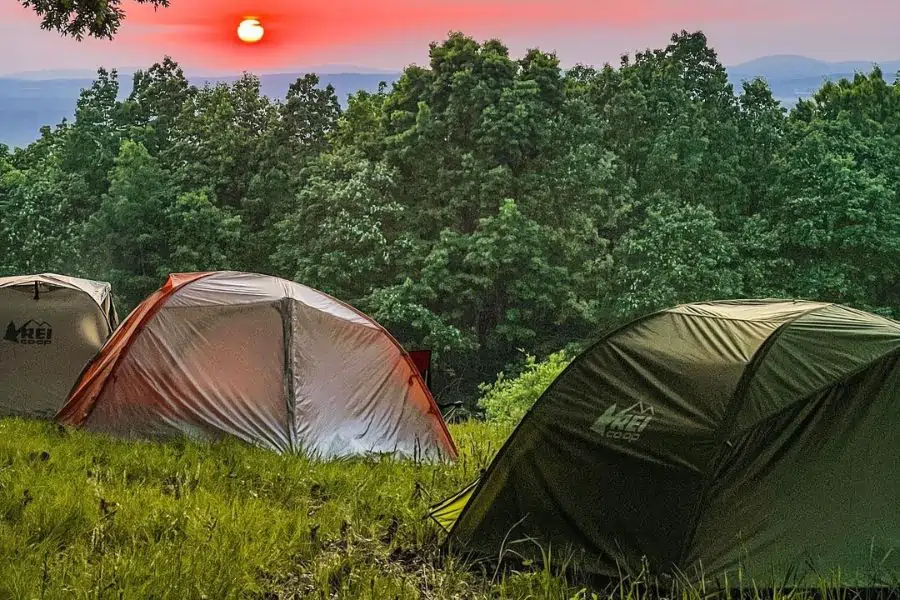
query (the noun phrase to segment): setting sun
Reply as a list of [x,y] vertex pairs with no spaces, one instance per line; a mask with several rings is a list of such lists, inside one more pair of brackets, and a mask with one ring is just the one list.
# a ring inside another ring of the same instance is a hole
[[255,43],[261,40],[264,33],[264,29],[258,19],[254,18],[247,18],[242,20],[237,29],[237,34],[240,40],[246,43]]

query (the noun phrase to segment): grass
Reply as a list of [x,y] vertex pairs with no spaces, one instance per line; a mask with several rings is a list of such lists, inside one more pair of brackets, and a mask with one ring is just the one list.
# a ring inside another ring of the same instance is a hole
[[[457,491],[486,467],[510,430],[476,422],[450,425],[462,455],[456,464],[433,465],[359,459],[336,462],[313,462],[298,456],[281,456],[234,442],[206,445],[190,443],[130,443],[62,429],[48,423],[10,419],[0,421],[0,599],[109,598],[161,599],[416,598],[536,598],[587,599],[599,597],[547,569],[493,576],[438,554],[443,532],[424,516],[431,504]],[[635,597],[634,590],[622,590],[621,597]]]
[[455,465],[426,465],[405,461],[356,460],[317,463],[298,456],[281,456],[235,442],[206,445],[190,443],[128,443],[101,436],[62,430],[51,424],[11,419],[0,421],[0,598],[251,598],[337,597],[371,598],[468,597],[491,593],[488,585],[452,562],[438,567],[437,545],[442,537],[438,527],[424,518],[428,506],[468,483],[487,465],[506,433],[480,424],[455,425],[453,435],[464,454]]

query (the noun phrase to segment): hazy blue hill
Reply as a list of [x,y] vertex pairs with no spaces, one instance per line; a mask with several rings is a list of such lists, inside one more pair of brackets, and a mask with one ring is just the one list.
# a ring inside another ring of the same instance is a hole
[[[57,125],[64,118],[72,119],[80,91],[91,85],[93,78],[89,76],[76,78],[38,78],[39,72],[19,74],[15,77],[0,77],[0,143],[12,146],[24,146],[38,138],[41,125]],[[321,85],[332,84],[341,103],[345,104],[348,95],[359,90],[376,91],[381,81],[393,82],[398,77],[398,73],[320,73]],[[294,81],[304,73],[274,73],[260,75],[262,93],[274,99],[283,98]],[[223,76],[193,76],[188,78],[193,85],[202,86],[206,83],[232,82],[239,78],[239,74]],[[120,72],[120,98],[124,98],[130,93],[132,85],[132,72]]]
[[[853,61],[827,62],[796,55],[771,55],[728,67],[729,76],[740,79],[761,76],[775,80],[786,80],[823,77],[832,77],[836,74],[852,74],[858,71],[868,72],[874,67],[876,61]],[[900,69],[900,60],[878,63],[885,73],[893,74]]]
[[[91,84],[93,76],[91,71],[53,70],[25,72],[0,77],[0,142],[12,146],[26,145],[38,137],[40,126],[56,125],[64,118],[71,118],[81,89]],[[800,98],[808,97],[826,81],[852,77],[857,72],[870,72],[874,64],[870,61],[827,62],[796,55],[771,55],[728,67],[729,78],[738,90],[743,80],[761,77],[767,81],[776,97],[788,106]],[[359,90],[375,91],[381,81],[391,83],[398,78],[399,73],[346,65],[325,65],[300,72],[268,73],[260,74],[263,93],[273,99],[283,99],[291,83],[306,72],[319,72],[323,85],[330,83],[335,87],[339,99],[343,105],[348,95]],[[201,86],[206,82],[234,82],[239,74],[194,74],[188,78],[193,84]],[[132,70],[120,69],[121,97],[128,96],[132,83]],[[900,68],[900,60],[879,63],[889,81],[893,81]]]
[[[12,79],[32,81],[41,81],[57,79],[91,79],[96,75],[96,71],[89,69],[47,69],[45,70],[38,70],[17,72],[0,75],[1,79]],[[124,70],[119,69],[120,73]]]
[[[794,104],[798,98],[809,97],[827,81],[835,81],[844,78],[851,78],[858,72],[869,73],[875,65],[875,61],[850,61],[828,62],[797,55],[771,55],[728,67],[729,78],[738,90],[742,81],[760,77],[767,81],[776,98],[787,104]],[[888,81],[894,81],[900,68],[900,60],[877,63]]]

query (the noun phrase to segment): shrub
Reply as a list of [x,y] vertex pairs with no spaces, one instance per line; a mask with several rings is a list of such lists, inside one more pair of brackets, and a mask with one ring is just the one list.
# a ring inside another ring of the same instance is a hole
[[526,354],[524,367],[520,375],[508,380],[503,372],[499,373],[495,382],[491,384],[481,384],[479,388],[482,394],[478,401],[478,406],[485,411],[488,420],[504,425],[515,426],[538,398],[569,363],[571,359],[564,349],[548,356],[544,361],[538,363],[534,355]]

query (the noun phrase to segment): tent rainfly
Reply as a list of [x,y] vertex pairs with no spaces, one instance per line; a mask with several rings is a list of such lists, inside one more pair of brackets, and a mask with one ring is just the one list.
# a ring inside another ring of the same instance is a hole
[[448,545],[473,556],[497,557],[503,548],[539,562],[542,550],[570,556],[581,571],[607,578],[640,571],[644,559],[655,575],[735,581],[753,579],[758,585],[806,587],[837,577],[847,587],[898,586],[900,574],[900,323],[837,304],[778,300],[737,300],[682,305],[648,315],[608,334],[577,357],[538,399],[478,481],[432,509],[431,516],[449,530]]
[[117,315],[111,296],[109,283],[47,273],[0,278],[0,325],[5,329],[0,345],[0,416],[13,416],[44,419],[52,419],[85,366],[101,347],[117,325]]
[[422,458],[456,458],[455,447],[438,408],[410,357],[386,330],[365,315],[319,291],[276,277],[238,272],[171,274],[165,284],[133,310],[82,376],[56,417],[60,423],[127,438],[162,438],[181,435],[210,440],[230,435],[280,453],[301,451],[322,458],[381,453]]

